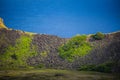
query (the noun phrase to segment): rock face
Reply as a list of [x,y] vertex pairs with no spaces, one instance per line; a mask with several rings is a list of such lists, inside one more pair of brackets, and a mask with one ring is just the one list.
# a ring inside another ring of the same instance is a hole
[[0,28],[0,55],[5,53],[6,50],[9,45],[10,45],[14,46],[16,43],[16,38],[17,40],[20,36],[21,35],[18,31],[14,30],[8,30],[4,28]]
[[0,28],[6,28],[6,29],[8,28],[4,25],[3,20],[4,19],[0,18]]
[[42,35],[37,34],[36,36],[35,34],[32,42],[32,44],[37,46],[37,53],[39,54],[33,57],[28,59],[28,61],[27,61],[29,65],[33,65],[34,66],[39,64],[43,64],[48,68],[52,68],[50,67],[55,68],[62,68],[64,65],[64,68],[67,68],[68,66],[68,62],[60,58],[58,51],[58,47],[61,46],[61,45],[66,43],[68,39],[62,38],[57,37],[57,36],[48,35],[40,34]]

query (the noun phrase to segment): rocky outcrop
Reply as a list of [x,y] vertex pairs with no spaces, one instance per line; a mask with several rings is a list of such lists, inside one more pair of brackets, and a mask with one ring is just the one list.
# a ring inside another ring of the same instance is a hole
[[7,27],[5,26],[2,18],[0,18],[0,28],[4,28],[7,29]]

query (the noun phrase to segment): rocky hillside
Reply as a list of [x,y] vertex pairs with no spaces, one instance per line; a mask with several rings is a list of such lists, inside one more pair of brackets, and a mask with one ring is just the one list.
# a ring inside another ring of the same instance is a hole
[[111,70],[114,72],[120,72],[120,32],[116,32],[114,33],[106,34],[104,39],[100,40],[95,40],[91,38],[89,38],[89,41],[92,46],[93,44],[93,48],[90,53],[82,57],[75,61],[76,66],[79,66],[77,65],[81,66],[84,65],[82,66],[86,65],[91,68],[92,67],[94,67],[94,65],[100,65],[100,68],[104,68],[102,66],[106,65],[107,66],[111,66],[112,68]]
[[[62,38],[55,36],[51,35],[39,34],[35,34],[22,31],[15,30],[11,29],[7,29],[4,25],[4,28],[3,26],[1,27],[0,28],[0,69],[15,69],[34,68],[48,68],[67,69],[87,70],[97,71],[114,72],[120,72],[120,32],[117,32],[108,34],[104,34],[104,37],[100,38],[98,37],[100,36],[92,35],[80,36],[74,37],[70,39]],[[1,26],[1,22],[0,25]]]
[[[9,67],[7,68],[11,67],[12,68],[13,66],[16,67],[20,66],[20,68],[23,67],[27,67],[28,65],[37,66],[40,64],[41,66],[41,64],[45,64],[46,66],[50,66],[50,64],[55,65],[56,65],[56,63],[62,65],[63,61],[64,62],[60,57],[59,59],[58,52],[58,47],[65,43],[68,39],[60,38],[56,36],[40,34],[32,34],[21,31],[13,30],[2,28],[0,30],[0,56],[1,54],[0,64],[1,68],[4,67],[2,68]],[[20,63],[21,61],[21,64],[17,64],[19,63]],[[25,61],[25,63],[22,63],[23,62]],[[55,61],[55,63],[52,63],[53,62]],[[6,61],[10,60],[9,61],[9,62]],[[23,57],[26,56],[28,57]],[[26,58],[28,59],[23,59]],[[6,62],[8,63],[3,63]],[[14,63],[17,62],[18,62],[18,63]],[[31,53],[32,51],[32,55]],[[59,62],[60,60],[60,64]]]

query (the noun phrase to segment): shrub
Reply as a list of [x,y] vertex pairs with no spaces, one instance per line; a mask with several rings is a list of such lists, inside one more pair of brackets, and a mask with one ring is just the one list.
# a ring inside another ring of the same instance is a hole
[[98,32],[94,35],[91,36],[96,40],[100,40],[104,39],[105,35],[103,33],[99,32]]
[[79,67],[78,70],[83,71],[93,71],[104,72],[108,73],[112,71],[112,66],[113,68],[114,64],[113,62],[107,62],[102,64],[96,65],[84,65]]
[[95,67],[95,70],[101,72],[111,72],[112,68],[114,64],[112,62],[108,62],[106,63],[100,64]]
[[85,65],[81,66],[78,70],[83,71],[94,71],[95,65]]
[[45,68],[45,65],[43,64],[39,64],[35,67],[38,68]]

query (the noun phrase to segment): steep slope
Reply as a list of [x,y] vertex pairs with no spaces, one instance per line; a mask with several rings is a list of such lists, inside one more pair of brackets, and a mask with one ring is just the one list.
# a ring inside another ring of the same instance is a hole
[[[0,29],[0,67],[1,69],[6,68],[23,68],[31,66],[40,66],[38,65],[44,64],[46,66],[51,63],[52,65],[51,61],[56,61],[58,60],[56,59],[61,60],[61,58],[59,58],[57,48],[61,45],[65,43],[67,39],[60,38],[56,36],[47,35],[41,34],[31,34],[21,31],[6,29]],[[53,65],[56,63],[60,62],[58,61],[59,62],[55,62]],[[61,65],[62,63],[63,62],[59,63]]]
[[[104,67],[109,68],[111,68],[111,71],[116,72],[120,72],[120,32],[114,32],[116,33],[106,34],[104,39],[102,40],[93,40],[90,38],[89,37],[89,41],[94,48],[92,49],[90,53],[83,57],[82,57],[75,61],[76,66],[80,66],[87,65],[89,67],[91,66],[89,65],[98,66],[96,65],[103,64],[101,65],[99,66],[101,67],[102,65],[102,69]],[[106,65],[110,65],[107,67],[106,66]]]
[[61,67],[61,69],[63,65],[66,65],[66,61],[64,61],[64,60],[60,58],[58,51],[58,47],[65,43],[67,40],[67,39],[57,37],[57,36],[48,35],[40,34],[42,35],[38,34],[36,36],[35,34],[32,42],[32,44],[33,44],[37,46],[37,53],[39,53],[35,56],[31,58],[29,58],[27,62],[29,62],[27,63],[34,66],[38,66],[42,65],[47,67],[48,68],[50,67],[57,68]]

